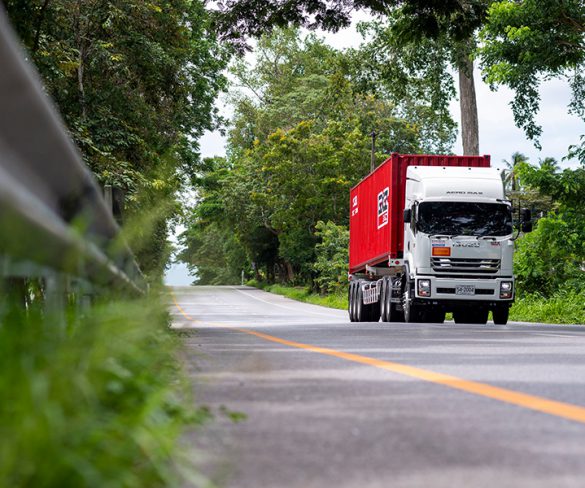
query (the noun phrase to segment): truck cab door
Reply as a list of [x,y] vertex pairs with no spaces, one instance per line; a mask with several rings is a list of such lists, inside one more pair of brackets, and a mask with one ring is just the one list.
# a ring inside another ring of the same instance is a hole
[[418,203],[414,202],[408,210],[410,210],[410,221],[404,223],[404,256],[405,262],[409,263],[411,267],[412,265],[414,252],[415,250],[416,234],[417,232],[416,225],[418,210]]

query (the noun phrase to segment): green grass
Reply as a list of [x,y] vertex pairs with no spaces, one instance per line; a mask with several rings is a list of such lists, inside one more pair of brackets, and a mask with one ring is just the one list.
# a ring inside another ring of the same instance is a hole
[[560,292],[549,298],[544,298],[538,295],[532,295],[526,296],[521,299],[517,299],[510,312],[510,320],[532,322],[538,322],[560,324],[585,324],[585,294],[572,291]]
[[[547,299],[537,295],[532,295],[517,299],[510,312],[510,320],[515,321],[560,324],[585,324],[585,295],[574,292],[563,292]],[[283,285],[268,285],[253,281],[248,283],[252,286],[296,300],[338,309],[347,309],[347,292],[327,295],[320,295],[316,293],[312,293],[308,287],[295,287]],[[452,318],[448,313],[448,319]]]
[[168,328],[168,314],[160,298],[152,294],[148,299],[123,303],[119,302],[106,303],[96,306],[83,316],[76,315],[65,330],[58,321],[46,317],[40,311],[30,310],[26,314],[5,302],[0,305],[0,486],[69,487],[140,487],[181,486],[180,472],[183,468],[176,463],[178,438],[188,424],[201,420],[206,415],[191,408],[188,389],[182,381],[177,356],[179,340]]
[[264,290],[265,291],[281,295],[299,301],[337,309],[347,309],[347,292],[342,292],[334,294],[321,295],[317,293],[311,292],[310,287],[296,287],[285,285],[275,284],[271,285],[257,282],[253,280],[246,283],[250,286],[253,286]]

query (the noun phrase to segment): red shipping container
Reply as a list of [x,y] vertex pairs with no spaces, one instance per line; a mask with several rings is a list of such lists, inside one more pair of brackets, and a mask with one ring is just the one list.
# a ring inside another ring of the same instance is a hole
[[413,155],[403,155],[394,153],[363,180],[350,190],[350,233],[349,270],[351,274],[365,271],[366,265],[374,266],[387,264],[388,260],[402,258],[404,233],[403,213],[405,197],[406,173],[408,166],[443,166],[490,167],[490,156]]

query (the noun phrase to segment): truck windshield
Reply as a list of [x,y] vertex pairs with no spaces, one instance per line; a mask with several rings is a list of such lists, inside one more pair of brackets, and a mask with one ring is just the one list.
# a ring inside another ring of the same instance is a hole
[[478,236],[505,236],[513,232],[510,206],[504,204],[465,202],[424,202],[419,205],[417,223],[418,230],[427,234],[463,235]]

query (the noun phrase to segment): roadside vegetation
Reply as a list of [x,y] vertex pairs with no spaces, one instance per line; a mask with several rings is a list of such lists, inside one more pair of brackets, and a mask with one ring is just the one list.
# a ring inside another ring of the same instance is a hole
[[12,300],[3,299],[0,308],[0,472],[0,486],[60,487],[64,486],[111,487],[180,486],[191,468],[180,459],[188,459],[180,453],[178,438],[188,425],[203,421],[207,415],[205,410],[194,410],[189,389],[183,381],[177,358],[178,339],[168,328],[170,318],[162,297],[153,292],[148,299],[124,302],[104,298],[89,310],[82,311],[70,309],[65,317],[50,315],[33,301],[26,312]]
[[[152,289],[147,298],[128,301],[108,290],[99,290],[91,307],[83,310],[74,291],[67,292],[65,311],[56,301],[51,309],[51,292],[44,278],[0,277],[0,487],[140,487],[185,486],[188,480],[203,483],[192,468],[190,458],[178,441],[189,425],[200,423],[208,417],[206,410],[194,408],[190,388],[183,382],[179,359],[180,341],[170,329],[166,298],[158,289],[171,250],[167,236],[182,214],[184,195],[201,164],[198,141],[204,132],[216,128],[221,121],[214,107],[216,97],[224,88],[228,50],[219,43],[203,1],[196,0],[148,1],[96,0],[5,0],[0,7],[5,10],[23,46],[23,58],[35,65],[45,89],[87,165],[101,186],[112,186],[114,215],[122,227],[123,245],[129,244]],[[58,208],[65,211],[71,203],[65,195]]]
[[[517,299],[510,312],[510,320],[517,321],[562,324],[585,324],[585,310],[583,294],[572,291],[561,291],[554,295],[547,297],[538,294],[530,295],[525,295]],[[251,279],[247,284],[266,291],[277,294],[299,301],[332,308],[347,310],[348,306],[348,299],[347,292],[340,291],[333,293],[321,294],[312,290],[307,286],[291,286],[276,284],[259,283]],[[446,320],[452,320],[449,313]]]

